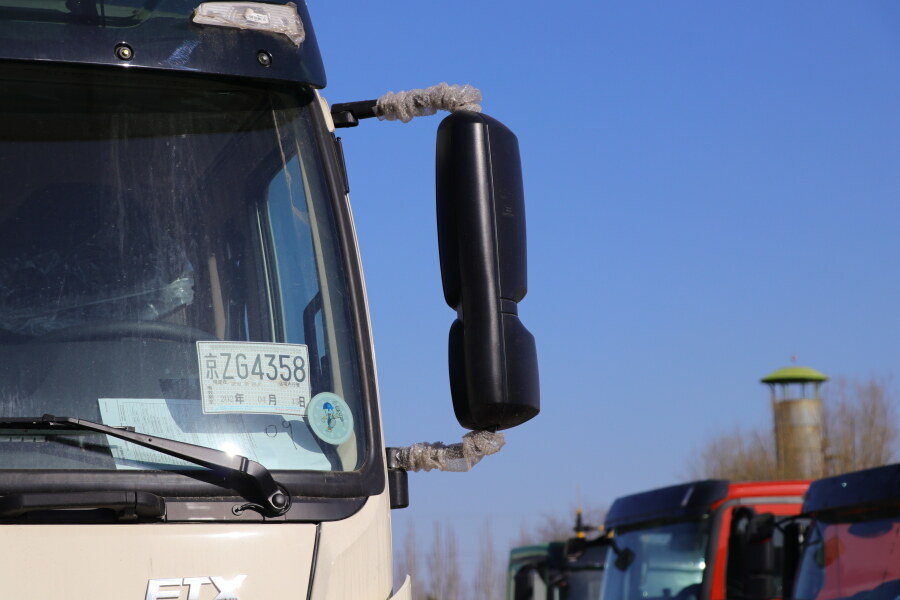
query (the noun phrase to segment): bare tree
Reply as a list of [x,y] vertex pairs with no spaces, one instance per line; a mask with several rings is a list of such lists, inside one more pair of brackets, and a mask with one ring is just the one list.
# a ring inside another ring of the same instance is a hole
[[428,590],[424,595],[425,600],[460,600],[460,581],[461,577],[460,573],[457,540],[455,533],[452,528],[443,526],[435,522],[431,548],[427,562],[429,574]]
[[751,431],[745,432],[739,430],[717,436],[705,444],[700,452],[694,455],[692,463],[688,469],[691,479],[709,478],[726,479],[736,481],[770,480],[777,478],[777,468],[774,441],[770,432]]
[[414,523],[410,523],[406,530],[402,550],[394,563],[395,567],[394,572],[394,580],[399,586],[403,581],[408,574],[411,581],[411,595],[414,600],[420,600],[424,598],[422,577],[423,573],[419,570],[419,553],[417,547],[416,531]]
[[443,596],[438,600],[461,600],[461,574],[460,570],[457,538],[455,532],[452,528],[447,527],[446,541],[447,547],[446,557],[447,561],[446,569],[447,569],[446,585]]
[[446,549],[443,545],[443,532],[439,524],[435,523],[431,547],[428,556],[427,562],[428,574],[429,572],[427,590],[424,596],[425,600],[442,600],[439,595],[444,587],[445,572],[443,568]]
[[497,558],[494,541],[494,536],[490,521],[486,520],[483,530],[482,542],[479,549],[478,565],[472,588],[472,598],[476,600],[500,600],[504,583],[504,572]]
[[898,426],[894,407],[888,395],[889,384],[882,379],[872,377],[863,382],[848,381],[842,378],[835,381],[829,388],[824,402],[825,422],[825,462],[827,474],[832,475],[886,464],[892,461],[895,455],[895,447],[898,437]]
[[409,573],[411,580],[411,595],[414,600],[419,600],[424,596],[423,589],[424,587],[423,572],[419,565],[419,554],[417,541],[414,528],[408,533],[404,545],[404,551],[407,558],[409,569]]
[[[576,535],[574,529],[577,509],[573,507],[567,511],[556,513],[545,513],[520,527],[519,537],[515,541],[516,546],[544,543],[552,541],[564,541]],[[606,511],[605,508],[594,505],[583,509],[583,522],[587,527],[596,528],[602,526]]]

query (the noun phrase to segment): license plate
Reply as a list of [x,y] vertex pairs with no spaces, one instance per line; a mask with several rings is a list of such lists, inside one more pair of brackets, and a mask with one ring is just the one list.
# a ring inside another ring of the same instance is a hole
[[208,414],[223,413],[250,413],[283,414],[305,416],[310,398],[309,367],[308,349],[306,345],[269,343],[214,341],[197,341],[197,348],[203,412]]

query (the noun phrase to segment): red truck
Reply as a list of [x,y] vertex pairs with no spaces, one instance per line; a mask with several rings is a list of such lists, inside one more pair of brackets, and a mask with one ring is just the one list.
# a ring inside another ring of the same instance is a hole
[[[786,481],[733,483],[723,480],[704,480],[658,489],[619,498],[611,506],[604,524],[611,549],[607,556],[602,595],[603,600],[708,600],[781,598],[780,578],[775,578],[774,586],[762,588],[752,586],[757,566],[746,564],[744,551],[749,523],[760,513],[771,513],[777,517],[798,514],[809,482]],[[769,564],[766,572],[780,572],[780,566]],[[781,537],[776,533],[773,546],[780,549]],[[781,556],[776,550],[772,557]]]

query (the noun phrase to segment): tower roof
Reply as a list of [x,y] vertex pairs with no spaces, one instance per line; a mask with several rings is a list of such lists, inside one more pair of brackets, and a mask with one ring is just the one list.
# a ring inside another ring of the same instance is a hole
[[784,383],[782,384],[797,383],[824,382],[828,380],[828,377],[822,373],[809,367],[797,366],[791,366],[779,369],[760,380],[762,383],[771,384]]

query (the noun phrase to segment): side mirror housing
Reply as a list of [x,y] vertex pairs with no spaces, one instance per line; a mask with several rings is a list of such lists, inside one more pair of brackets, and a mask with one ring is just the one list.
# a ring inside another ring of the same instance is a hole
[[499,121],[479,113],[461,111],[444,118],[437,133],[436,192],[439,247],[444,295],[449,306],[458,312],[450,331],[449,342],[450,386],[456,418],[463,427],[475,430],[501,430],[516,426],[534,417],[539,411],[539,384],[535,340],[519,320],[517,306],[527,292],[524,198],[518,144],[515,135]]
[[620,549],[616,545],[612,545],[612,548],[616,555],[616,558],[613,565],[619,570],[625,572],[633,562],[636,557],[635,553],[629,548]]
[[762,513],[753,515],[748,524],[747,529],[747,538],[750,543],[758,543],[768,541],[772,538],[775,530],[775,516],[771,513]]
[[567,539],[565,545],[565,555],[566,559],[571,561],[576,560],[583,555],[587,547],[587,540],[583,537],[572,537]]

